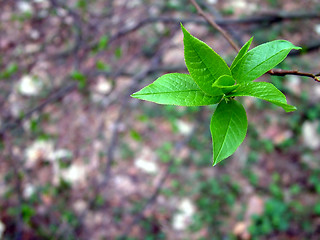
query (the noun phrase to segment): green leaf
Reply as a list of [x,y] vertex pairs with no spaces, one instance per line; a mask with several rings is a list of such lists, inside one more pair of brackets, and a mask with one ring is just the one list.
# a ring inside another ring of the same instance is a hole
[[285,95],[274,86],[273,84],[265,82],[251,82],[241,85],[235,90],[227,96],[249,96],[259,98],[270,102],[281,107],[287,112],[295,111],[296,107],[287,104],[287,101]]
[[224,101],[220,102],[211,119],[210,128],[212,137],[213,145],[213,165],[215,165],[219,162],[223,160],[233,154],[243,141],[246,135],[247,129],[247,120],[246,113],[242,105],[238,102],[234,100],[229,100],[228,102]]
[[184,41],[184,53],[186,65],[188,69],[190,74],[199,87],[203,91],[209,95],[215,96],[217,94],[216,89],[211,86],[217,79],[223,75],[227,75],[232,76],[229,68],[223,59],[206,44],[193,36],[181,25],[184,36],[183,43]]
[[232,77],[227,75],[222,75],[218,80],[214,82],[212,86],[217,89],[218,89],[217,92],[220,91],[220,93],[225,94],[227,94],[231,92],[237,88],[238,86],[239,85],[234,85],[235,81]]
[[292,49],[302,49],[295,46],[291,43],[285,40],[276,40],[258,46],[254,48],[245,54],[231,70],[233,76],[237,83],[243,83],[252,81],[259,77],[283,61],[288,54]]
[[18,71],[18,65],[16,63],[12,63],[2,72],[0,72],[0,78],[9,78],[15,73]]
[[153,102],[160,104],[176,105],[183,106],[202,106],[206,105],[215,104],[221,100],[222,96],[213,97],[206,94],[199,88],[190,75],[186,74],[176,73],[170,73],[162,76],[152,83],[139,91],[131,95],[132,97]]
[[109,37],[107,35],[103,35],[100,39],[98,43],[98,51],[104,50],[106,49],[108,45]]
[[73,71],[71,74],[71,76],[74,80],[78,81],[78,88],[80,89],[84,89],[87,83],[87,79],[86,76],[81,73],[82,72],[77,71]]
[[239,52],[232,63],[232,65],[230,67],[231,71],[233,69],[242,58],[247,52],[248,51],[253,39],[253,37],[249,39],[240,50]]

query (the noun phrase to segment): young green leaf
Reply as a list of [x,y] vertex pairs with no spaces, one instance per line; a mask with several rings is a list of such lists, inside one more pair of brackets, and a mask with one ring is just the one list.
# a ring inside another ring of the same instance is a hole
[[183,106],[202,106],[207,105],[214,104],[218,103],[221,99],[222,95],[215,97],[210,96],[206,94],[199,88],[190,75],[186,74],[176,73],[171,73],[162,76],[152,83],[139,91],[131,95],[132,97],[153,102],[160,104],[176,105]]
[[235,81],[232,77],[227,75],[222,75],[218,80],[214,82],[212,86],[213,88],[217,88],[222,94],[227,94],[231,92],[237,88],[238,86],[239,85],[234,85]]
[[242,58],[247,52],[249,49],[253,39],[253,37],[249,39],[240,50],[239,52],[232,63],[232,65],[230,67],[231,71],[233,69]]
[[236,79],[237,83],[243,83],[252,81],[259,77],[283,61],[288,54],[292,49],[302,49],[295,46],[291,43],[285,40],[276,40],[258,46],[254,48],[245,54],[232,69],[232,76]]
[[216,96],[218,92],[211,86],[217,79],[223,75],[227,75],[231,76],[231,72],[224,60],[205,43],[194,37],[184,28],[181,23],[181,27],[184,35],[183,43],[184,41],[184,52],[186,65],[188,69],[190,74],[194,80],[200,88],[202,90],[209,95]]
[[250,82],[245,84],[241,84],[237,89],[230,93],[229,94],[228,96],[249,96],[259,98],[270,102],[281,107],[287,112],[295,111],[296,107],[287,104],[287,101],[285,95],[274,86],[273,84],[265,82]]
[[223,160],[233,154],[243,141],[246,135],[247,129],[247,120],[246,113],[242,105],[238,102],[234,100],[229,100],[228,102],[224,101],[220,102],[211,119],[210,128],[212,137],[213,145],[213,165],[215,165],[219,162]]

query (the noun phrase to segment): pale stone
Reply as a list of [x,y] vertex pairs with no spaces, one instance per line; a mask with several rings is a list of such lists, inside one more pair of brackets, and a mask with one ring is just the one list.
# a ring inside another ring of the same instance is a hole
[[250,221],[252,216],[255,215],[261,215],[263,213],[264,209],[264,202],[262,198],[258,196],[255,195],[250,197],[248,203],[248,207],[245,216],[247,221]]
[[178,130],[181,134],[185,136],[189,136],[192,132],[194,127],[193,124],[187,122],[182,120],[177,120],[177,124]]
[[173,220],[172,225],[175,230],[184,230],[188,228],[192,221],[192,216],[194,215],[195,211],[195,207],[193,203],[190,199],[186,198],[184,199],[182,199],[178,206],[178,212],[173,216]]
[[51,161],[56,161],[62,159],[71,159],[73,155],[71,151],[67,149],[58,149],[54,151],[50,154],[49,153],[48,159]]
[[156,156],[154,152],[150,149],[148,148],[144,148],[142,152],[140,154],[136,159],[134,163],[135,166],[141,170],[147,173],[152,174],[158,172],[158,166],[156,162],[155,163],[156,157]]
[[238,222],[235,226],[233,230],[233,234],[240,238],[240,239],[245,240],[249,240],[250,238],[250,234],[247,229],[248,228],[248,224],[245,222]]
[[24,186],[23,193],[23,197],[27,199],[31,197],[35,192],[35,188],[36,189],[34,185],[30,183],[28,183]]
[[316,24],[314,27],[314,31],[319,35],[320,35],[320,24]]
[[147,173],[156,173],[158,170],[158,165],[157,167],[156,163],[148,161],[148,160],[140,158],[138,158],[135,162],[135,166],[143,171]]
[[5,224],[4,223],[0,221],[0,239],[2,239],[4,231],[5,231]]
[[319,121],[315,121],[313,122],[309,121],[305,121],[303,125],[302,126],[302,133],[304,145],[313,150],[315,150],[319,148],[320,146],[320,137],[318,133],[317,134],[317,130],[319,126]]
[[76,163],[74,164],[73,164],[68,168],[66,170],[62,170],[61,173],[62,178],[72,184],[83,183],[86,181],[88,171],[85,165],[77,163]]
[[114,185],[117,190],[125,195],[130,195],[136,192],[137,188],[137,185],[133,182],[129,176],[123,175],[116,175],[113,179],[113,181]]
[[88,205],[86,201],[82,200],[77,200],[73,205],[74,210],[79,214],[83,213],[88,207]]
[[28,168],[31,168],[35,166],[37,162],[41,159],[48,160],[48,156],[53,153],[54,146],[52,141],[42,141],[38,140],[34,142],[33,142],[31,146],[28,147],[25,151],[26,164],[24,165]]
[[105,78],[101,76],[99,78],[98,76],[96,87],[95,85],[95,89],[98,93],[102,94],[106,94],[109,93],[112,89],[112,85],[109,80],[108,80]]
[[33,8],[31,4],[32,3],[30,3],[26,1],[20,1],[18,2],[17,3],[17,7],[20,12],[25,13],[33,13]]
[[19,86],[18,87],[19,91],[22,95],[29,96],[38,96],[41,91],[43,87],[43,86],[42,82],[38,79],[36,79],[29,75],[24,75],[20,80]]
[[34,40],[35,40],[39,39],[40,35],[39,31],[38,31],[34,29],[30,31],[30,37]]

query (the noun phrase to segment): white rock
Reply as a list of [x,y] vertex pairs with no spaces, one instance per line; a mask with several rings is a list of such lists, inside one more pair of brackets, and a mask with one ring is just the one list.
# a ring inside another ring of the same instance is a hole
[[20,12],[25,13],[33,13],[33,8],[31,4],[29,2],[25,1],[18,1],[17,3],[17,7]]
[[38,31],[34,29],[33,28],[30,32],[30,37],[34,40],[35,40],[39,39],[40,35],[39,31]]
[[156,156],[154,152],[150,149],[148,148],[144,148],[140,155],[137,157],[134,163],[136,167],[147,173],[153,174],[154,173],[158,172],[158,166],[155,161],[156,160]]
[[103,77],[99,77],[97,81],[97,83],[95,89],[98,93],[102,94],[106,94],[110,92],[112,88],[112,83],[111,85],[110,81]]
[[195,212],[195,207],[191,200],[186,198],[185,197],[180,203],[178,207],[178,212],[173,216],[173,220],[172,225],[175,230],[184,230],[191,224],[192,218]]
[[19,86],[18,87],[19,91],[22,95],[29,96],[35,96],[39,95],[39,94],[42,89],[43,85],[41,81],[32,77],[29,75],[24,75],[20,80]]
[[235,9],[240,9],[245,10],[249,12],[252,12],[257,10],[258,6],[254,3],[248,2],[245,0],[234,0],[230,2],[231,7],[233,7]]
[[131,180],[131,178],[125,175],[118,175],[113,178],[113,182],[115,187],[118,191],[127,195],[133,194],[136,190],[137,189],[137,185]]
[[88,172],[86,166],[82,164],[76,163],[74,164],[73,164],[68,168],[61,171],[61,177],[65,180],[72,184],[82,183],[86,181],[86,179]]
[[0,239],[2,239],[4,231],[5,231],[5,227],[4,223],[0,221]]
[[177,120],[177,126],[180,133],[185,136],[189,136],[192,132],[194,127],[193,124],[190,123],[182,120]]
[[32,43],[24,45],[24,52],[27,54],[31,54],[35,53],[40,50],[41,46],[40,44],[36,43]]
[[51,161],[56,161],[62,159],[68,159],[72,158],[73,155],[71,151],[67,149],[58,149],[54,151],[48,156],[48,159]]
[[318,85],[314,86],[313,85],[313,90],[316,98],[319,99],[320,99],[320,86]]
[[320,24],[316,24],[314,27],[314,31],[319,35],[320,35]]
[[88,205],[86,201],[82,200],[77,200],[73,205],[75,211],[79,214],[83,213],[88,207]]
[[138,6],[141,5],[141,0],[132,0],[127,2],[127,7],[129,8],[133,8]]
[[319,148],[320,146],[320,136],[317,132],[317,129],[319,125],[319,121],[315,121],[313,122],[309,121],[305,121],[302,127],[302,132],[304,144],[306,146],[313,150],[315,150]]
[[156,163],[154,162],[152,162],[142,158],[138,158],[137,160],[136,158],[135,165],[136,167],[147,173],[151,173],[149,174],[156,173],[158,171],[158,167]]
[[206,1],[210,4],[217,4],[218,2],[218,0],[208,0]]
[[57,8],[57,14],[59,17],[63,17],[67,16],[68,13],[67,10],[66,10],[63,8]]
[[54,147],[54,145],[52,141],[44,141],[38,140],[34,142],[32,142],[34,143],[25,150],[26,165],[25,163],[26,168],[30,168],[34,167],[37,162],[41,159],[48,160],[48,157],[52,154]]
[[27,183],[29,184],[26,184],[23,190],[23,197],[27,199],[31,197],[34,193],[35,191],[35,186],[33,184]]

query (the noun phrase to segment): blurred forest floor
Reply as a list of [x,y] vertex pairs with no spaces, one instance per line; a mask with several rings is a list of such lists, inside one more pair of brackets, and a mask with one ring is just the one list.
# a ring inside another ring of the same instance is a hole
[[[230,64],[236,54],[221,35],[205,23],[188,0],[157,1],[153,0],[73,0],[69,1],[49,0],[20,1],[0,0],[0,239],[164,239],[289,239],[320,240],[320,84],[309,78],[294,76],[281,77],[265,75],[260,80],[271,82],[286,94],[289,104],[297,106],[298,110],[289,114],[268,103],[247,98],[242,99],[247,111],[249,127],[246,139],[234,155],[212,168],[212,146],[209,128],[210,117],[215,107],[185,107],[163,106],[130,98],[130,94],[153,81],[164,73],[186,71],[183,54],[183,37],[180,27],[180,21],[196,37],[206,42]],[[294,52],[278,67],[314,73],[320,72],[320,2],[315,0],[257,0],[198,0],[199,4],[241,45],[254,35],[253,46],[276,39],[286,39],[303,48],[300,52]]]

